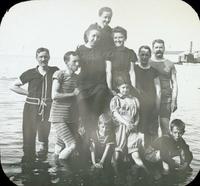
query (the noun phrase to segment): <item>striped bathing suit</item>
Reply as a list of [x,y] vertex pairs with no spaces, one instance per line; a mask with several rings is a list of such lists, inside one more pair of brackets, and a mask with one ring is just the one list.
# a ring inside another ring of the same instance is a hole
[[[55,143],[61,146],[68,144],[69,145],[73,143],[75,143],[74,132],[75,129],[77,124],[78,116],[78,112],[76,98],[74,95],[74,97],[70,97],[57,100],[53,100],[52,106],[51,109],[49,121],[52,122],[54,129],[55,127],[57,138]],[[72,93],[77,86],[77,75],[75,74],[69,75],[66,71],[62,70],[55,72],[53,76],[53,79],[57,79],[60,84],[60,93]]]

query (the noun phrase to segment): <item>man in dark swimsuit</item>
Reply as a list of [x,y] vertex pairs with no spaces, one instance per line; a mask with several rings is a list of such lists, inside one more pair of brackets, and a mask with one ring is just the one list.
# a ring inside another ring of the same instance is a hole
[[[49,58],[50,60],[49,50],[45,48],[38,48],[36,52],[36,59],[38,62],[38,67],[30,69],[21,74],[21,76],[16,80],[11,88],[11,90],[19,94],[27,96],[24,107],[23,116],[23,149],[24,155],[22,158],[22,163],[27,163],[29,164],[35,161],[36,155],[35,150],[36,152],[35,142],[37,131],[38,133],[38,139],[40,144],[40,148],[37,154],[38,158],[46,158],[48,151],[48,138],[50,131],[50,123],[48,122],[51,104],[52,102],[51,96],[52,82],[52,74],[59,69],[56,67],[52,67],[48,66]],[[28,82],[28,90],[21,87]]]

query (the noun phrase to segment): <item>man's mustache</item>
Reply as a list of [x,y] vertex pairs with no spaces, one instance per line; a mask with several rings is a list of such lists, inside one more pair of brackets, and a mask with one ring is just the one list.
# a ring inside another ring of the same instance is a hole
[[163,52],[161,51],[157,51],[156,54],[163,54]]

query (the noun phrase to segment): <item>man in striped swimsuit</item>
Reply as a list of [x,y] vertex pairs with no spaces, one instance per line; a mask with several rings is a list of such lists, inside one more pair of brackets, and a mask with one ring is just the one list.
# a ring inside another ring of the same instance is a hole
[[56,135],[55,152],[55,158],[64,159],[68,159],[72,152],[76,146],[76,140],[78,118],[77,110],[78,110],[77,104],[76,97],[79,93],[79,91],[77,88],[77,81],[78,77],[75,73],[79,66],[79,56],[74,51],[68,51],[64,56],[64,61],[66,65],[66,70],[60,70],[54,73],[53,78],[52,96],[53,100],[52,108],[51,109],[49,121],[52,122],[54,129],[55,127]]

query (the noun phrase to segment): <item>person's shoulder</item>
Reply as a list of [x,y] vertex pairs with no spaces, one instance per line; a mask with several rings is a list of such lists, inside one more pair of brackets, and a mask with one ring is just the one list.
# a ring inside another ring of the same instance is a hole
[[107,24],[106,29],[107,31],[112,32],[112,28],[108,25]]
[[157,74],[158,72],[158,70],[152,66],[150,64],[150,66],[149,70],[152,71],[152,72]]
[[156,59],[152,57],[152,58],[149,59],[149,63],[150,65],[153,64],[154,65],[163,63],[165,60],[156,60]]
[[63,72],[63,70],[56,70],[53,74],[53,78],[58,78],[62,76]]
[[165,59],[164,63],[165,63],[171,66],[174,66],[174,63],[168,59]]
[[37,67],[33,67],[35,68],[31,68],[26,70],[21,74],[25,75],[25,74],[29,76],[31,76],[36,73],[37,73]]
[[115,52],[117,52],[117,50],[115,46],[111,46],[113,47],[110,47],[108,51],[105,53],[108,55],[114,55]]
[[33,68],[28,69],[25,71],[23,72],[31,72],[29,73],[34,72],[37,70],[37,67],[33,67]]
[[117,94],[116,95],[112,97],[111,101],[114,101],[122,99],[121,98],[121,97],[119,93]]
[[112,99],[119,99],[121,97],[117,94],[113,96]]
[[136,52],[132,49],[127,47],[124,47],[126,51],[131,52],[129,53],[134,53]]
[[60,69],[56,66],[49,66],[49,68],[51,71],[55,71],[54,72],[59,70]]
[[135,96],[130,94],[128,97],[130,99],[138,101],[138,98]]
[[87,47],[83,44],[81,45],[79,45],[77,49],[78,51],[82,51],[87,50]]
[[185,146],[189,146],[188,145],[185,140],[185,139],[181,137],[180,139],[180,143]]
[[155,68],[156,64],[157,64],[159,63],[154,60],[154,59],[150,58],[152,59],[149,59],[149,63],[151,67]]
[[96,22],[91,24],[90,23],[89,27],[94,27],[92,26],[96,27],[94,26],[98,27],[98,23]]

